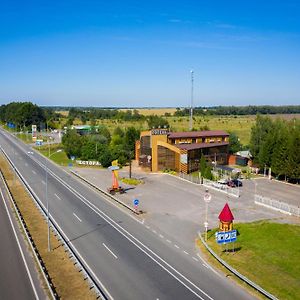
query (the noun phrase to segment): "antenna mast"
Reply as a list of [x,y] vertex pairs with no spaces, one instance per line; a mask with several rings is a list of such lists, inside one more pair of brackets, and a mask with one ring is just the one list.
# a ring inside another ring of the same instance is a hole
[[190,119],[189,126],[190,132],[193,128],[193,94],[194,90],[193,92],[194,75],[194,71],[192,70],[190,71],[191,75],[191,97],[190,114]]

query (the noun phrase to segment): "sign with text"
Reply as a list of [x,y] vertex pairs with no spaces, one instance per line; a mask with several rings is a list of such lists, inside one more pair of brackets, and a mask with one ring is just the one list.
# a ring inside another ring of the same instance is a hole
[[37,137],[37,126],[36,125],[32,125],[32,140],[35,141],[36,141]]
[[169,132],[169,130],[167,129],[152,129],[151,131],[151,135],[167,135]]
[[230,230],[232,231],[220,232],[216,232],[215,234],[217,243],[220,244],[235,242],[237,239],[237,230]]
[[76,160],[76,163],[80,165],[96,166],[100,166],[101,164],[100,162],[96,161],[88,161],[80,160]]

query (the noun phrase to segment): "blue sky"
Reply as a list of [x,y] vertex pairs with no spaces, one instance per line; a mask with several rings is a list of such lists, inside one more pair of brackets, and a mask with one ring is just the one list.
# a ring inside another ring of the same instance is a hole
[[105,106],[132,107],[157,106],[165,107],[190,106],[190,70],[194,69],[194,106],[233,105],[255,105],[268,104],[273,105],[300,104],[300,1],[257,1],[253,0],[237,1],[196,1],[103,1],[99,0],[45,1],[0,1],[0,103],[7,103],[11,101],[31,101],[40,105]]

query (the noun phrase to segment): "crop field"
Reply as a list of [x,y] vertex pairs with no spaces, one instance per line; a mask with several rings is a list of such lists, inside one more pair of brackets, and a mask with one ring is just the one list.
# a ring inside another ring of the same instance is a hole
[[167,113],[174,114],[175,111],[176,113],[176,108],[138,108],[134,109],[119,109],[122,111],[132,110],[131,111],[137,110],[139,113],[140,114],[147,116],[152,115],[164,116],[166,112]]
[[[193,128],[200,131],[202,128],[207,127],[211,130],[222,130],[235,133],[239,137],[240,141],[243,145],[248,145],[250,140],[251,132],[251,128],[255,123],[256,115],[228,115],[218,116],[215,115],[211,116],[193,116]],[[124,129],[133,126],[140,130],[148,130],[148,126],[146,121],[127,121],[111,119],[106,119],[104,120],[98,120],[95,122],[99,125],[101,124],[107,126],[107,127],[111,133],[118,126]],[[189,116],[179,117],[169,116],[171,117],[165,117],[169,123],[171,131],[189,131]],[[167,113],[173,114],[176,110],[176,108],[138,108],[139,113],[147,116],[157,114],[155,115],[163,116]],[[272,119],[281,118],[287,120],[291,120],[294,118],[300,119],[300,114],[281,114],[279,115],[269,115]],[[74,119],[74,125],[81,125],[82,123],[80,119]],[[60,122],[62,124],[66,122],[66,117],[63,117]],[[64,112],[64,116],[67,116],[67,112]],[[124,111],[128,109],[120,109]]]

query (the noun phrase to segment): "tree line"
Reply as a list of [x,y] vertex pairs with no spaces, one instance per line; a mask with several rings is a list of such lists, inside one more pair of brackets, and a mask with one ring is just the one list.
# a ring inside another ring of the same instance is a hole
[[[295,114],[300,113],[300,105],[291,106],[270,106],[266,105],[262,106],[254,106],[248,105],[250,106],[226,106],[204,107],[195,107],[193,110],[193,114],[197,116],[210,115],[252,115],[263,114],[261,115],[268,114]],[[187,116],[191,113],[189,108],[177,108],[175,112],[174,111],[174,116]]]
[[140,131],[131,126],[124,130],[120,127],[116,127],[112,135],[110,133],[106,126],[103,125],[96,129],[92,130],[91,134],[83,136],[77,133],[75,129],[69,129],[62,139],[62,143],[65,151],[69,158],[73,156],[77,159],[86,160],[98,160],[104,168],[110,166],[112,161],[118,159],[119,165],[124,165],[134,157],[135,141],[139,139]]
[[261,169],[267,168],[271,168],[273,175],[280,178],[298,182],[300,178],[300,120],[292,119],[294,120],[287,121],[280,119],[273,120],[266,116],[257,115],[256,122],[251,131],[250,148],[251,152],[254,157],[254,163],[258,164]]

